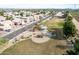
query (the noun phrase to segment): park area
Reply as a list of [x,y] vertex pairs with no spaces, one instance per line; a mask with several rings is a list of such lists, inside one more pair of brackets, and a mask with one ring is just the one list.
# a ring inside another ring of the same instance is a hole
[[33,40],[28,39],[30,40],[25,40],[20,42],[9,48],[4,51],[1,55],[57,55],[64,54],[68,48],[67,47],[66,40],[54,40],[52,39],[47,42],[40,44],[38,44],[31,41]]
[[54,18],[52,19],[47,21],[43,23],[42,24],[48,27],[48,30],[51,29],[52,26],[52,30],[53,34],[57,35],[55,36],[54,36],[51,38],[49,38],[51,39],[46,42],[42,43],[36,43],[31,40],[33,38],[27,39],[29,38],[24,38],[25,40],[18,43],[17,43],[4,51],[2,51],[4,52],[0,54],[3,55],[59,55],[64,54],[67,52],[65,51],[69,49],[68,46],[67,41],[64,39],[63,34],[62,27],[63,29],[64,20],[60,18]]
[[63,28],[64,20],[63,18],[59,18],[55,17],[50,20],[48,20],[42,23],[44,25],[48,27],[48,30],[51,30],[53,28]]

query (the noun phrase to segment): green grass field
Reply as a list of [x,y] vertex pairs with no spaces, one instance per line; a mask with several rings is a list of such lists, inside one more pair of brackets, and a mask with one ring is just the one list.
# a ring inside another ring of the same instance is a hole
[[2,38],[0,38],[0,45],[2,45],[7,42],[7,40]]
[[49,28],[47,29],[50,30],[53,28],[63,28],[64,21],[57,18],[53,18],[55,19],[49,20],[48,21],[41,23]]

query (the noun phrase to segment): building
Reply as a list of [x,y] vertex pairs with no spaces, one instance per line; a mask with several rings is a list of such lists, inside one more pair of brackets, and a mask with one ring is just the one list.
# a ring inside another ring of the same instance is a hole
[[2,16],[0,16],[0,22],[1,22],[5,21],[6,17]]
[[55,16],[56,17],[63,17],[64,14],[62,12],[58,12]]
[[7,32],[11,31],[12,27],[12,21],[8,20],[1,22],[0,23],[0,30],[3,31],[9,31]]
[[39,21],[40,20],[39,15],[34,15],[34,20]]
[[24,20],[19,18],[14,18],[16,19],[12,20],[13,24],[16,25],[24,25],[25,24]]

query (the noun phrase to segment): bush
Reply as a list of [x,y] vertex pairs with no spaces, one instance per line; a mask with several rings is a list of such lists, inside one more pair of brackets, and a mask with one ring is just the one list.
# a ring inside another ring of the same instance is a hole
[[21,11],[20,16],[22,16],[23,18],[24,13],[22,12]]
[[40,30],[40,25],[36,24],[34,28],[34,30],[37,29],[35,30]]
[[69,11],[66,11],[63,16],[64,17],[66,18],[69,14]]
[[4,16],[4,12],[0,12],[0,16]]
[[66,51],[68,55],[79,55],[79,40],[75,40],[75,43],[73,43],[73,48],[75,49],[69,50]]
[[6,20],[13,20],[13,16],[6,16]]
[[0,38],[0,45],[1,45],[7,42],[7,40],[2,38]]
[[67,21],[72,20],[72,17],[71,16],[67,16],[66,19]]

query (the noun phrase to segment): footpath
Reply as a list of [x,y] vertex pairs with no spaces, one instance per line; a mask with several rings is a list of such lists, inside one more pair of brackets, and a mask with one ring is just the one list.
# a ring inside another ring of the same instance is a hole
[[[12,46],[21,41],[26,40],[26,39],[20,38],[25,36],[26,37],[26,38],[32,35],[32,32],[27,31],[22,33],[21,34],[14,38],[10,40],[4,44],[0,46],[0,54],[6,49]],[[25,34],[26,34],[27,35],[25,35]]]

